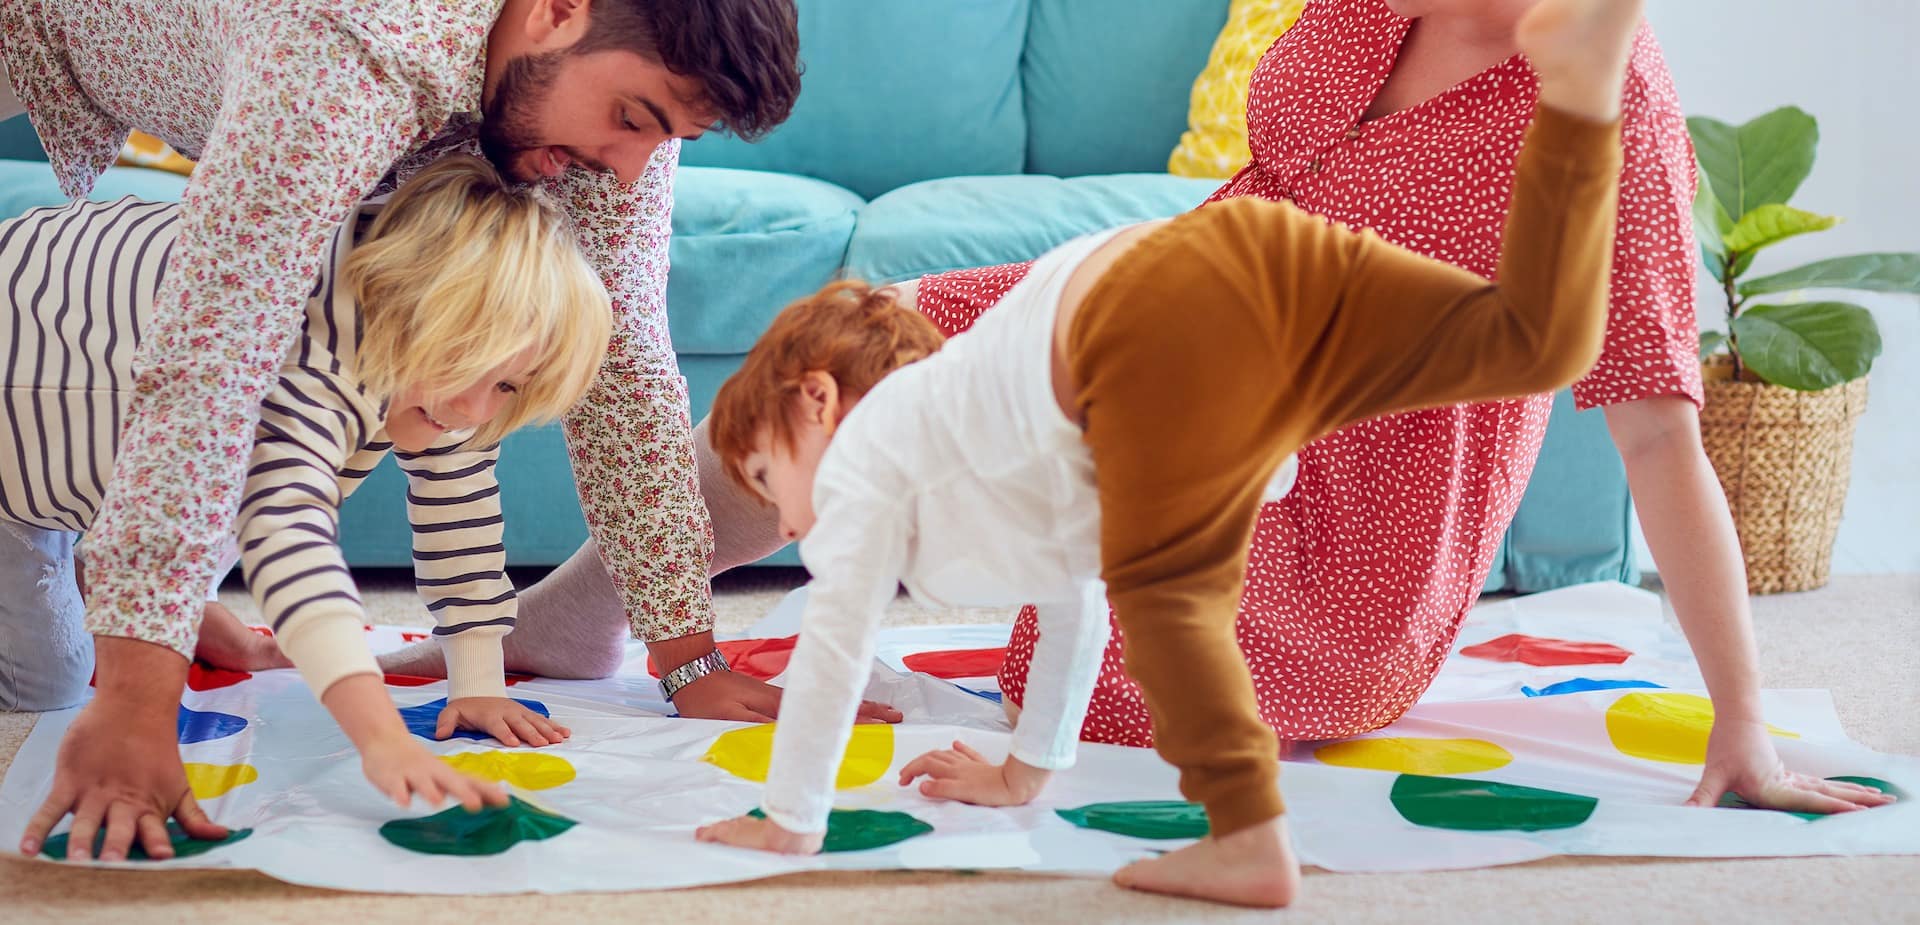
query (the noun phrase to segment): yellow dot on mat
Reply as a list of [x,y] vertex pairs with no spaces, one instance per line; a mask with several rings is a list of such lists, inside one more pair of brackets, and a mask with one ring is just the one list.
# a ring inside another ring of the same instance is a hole
[[463,773],[509,784],[529,790],[542,790],[560,786],[575,779],[576,773],[574,766],[564,758],[548,754],[495,751],[474,751],[440,756],[441,760]]
[[258,779],[259,775],[256,768],[248,764],[218,765],[199,763],[185,763],[184,768],[191,791],[196,799],[203,800],[215,798]]
[[[1607,732],[1613,746],[1624,754],[1641,759],[1682,764],[1703,764],[1714,716],[1711,699],[1697,695],[1680,693],[1631,693],[1621,697],[1608,708],[1605,718]],[[1786,738],[1799,738],[1799,734],[1768,725],[1770,734]]]
[[[835,781],[835,789],[850,789],[872,784],[885,775],[893,760],[894,736],[892,727],[884,724],[861,724],[854,727]],[[765,781],[771,761],[776,724],[765,724],[726,732],[718,737],[702,758],[736,776],[753,781]]]
[[1483,772],[1506,766],[1513,760],[1512,754],[1495,743],[1478,739],[1445,739],[1410,737],[1380,737],[1337,742],[1314,750],[1314,757],[1324,763],[1342,767],[1370,769],[1428,776],[1439,776]]

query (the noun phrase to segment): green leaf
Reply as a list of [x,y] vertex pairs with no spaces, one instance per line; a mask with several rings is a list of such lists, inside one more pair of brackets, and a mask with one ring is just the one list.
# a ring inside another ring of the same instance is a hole
[[1761,206],[1742,216],[1724,239],[1725,248],[1730,253],[1750,254],[1797,235],[1829,229],[1841,221],[1836,217],[1819,215],[1782,204],[1775,203]]
[[1755,295],[1805,289],[1846,289],[1875,292],[1920,294],[1920,253],[1877,253],[1833,258],[1741,283],[1738,291],[1743,295]]
[[1724,333],[1716,331],[1701,331],[1699,335],[1699,359],[1703,362],[1721,350],[1727,344],[1727,337]]
[[1698,181],[1692,210],[1696,237],[1704,251],[1709,257],[1708,264],[1711,269],[1715,257],[1723,267],[1727,249],[1722,236],[1733,228],[1734,223],[1713,193],[1710,180],[1703,167],[1698,173]]
[[1741,276],[1747,272],[1754,260],[1757,251],[1747,251],[1739,256],[1729,270],[1730,275],[1737,280]]
[[1770,383],[1804,391],[1817,391],[1865,376],[1882,349],[1881,338],[1870,311],[1842,301],[1778,305],[1763,305],[1746,308],[1731,323],[1732,333],[1737,340],[1739,357],[1748,368]]
[[1701,167],[1709,178],[1713,194],[1735,221],[1761,205],[1785,203],[1810,173],[1818,141],[1817,121],[1802,110],[1789,106],[1774,110],[1737,127],[1706,117],[1690,117],[1688,125]]

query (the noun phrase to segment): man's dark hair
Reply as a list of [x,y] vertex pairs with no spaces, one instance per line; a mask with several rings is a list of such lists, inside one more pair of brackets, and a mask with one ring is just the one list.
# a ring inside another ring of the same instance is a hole
[[746,140],[756,140],[783,122],[790,114],[800,89],[796,11],[793,0],[600,0],[591,7],[588,31],[572,49],[576,53],[610,50],[629,51],[658,62],[675,74],[695,79],[703,86],[703,101],[716,111],[726,129]]

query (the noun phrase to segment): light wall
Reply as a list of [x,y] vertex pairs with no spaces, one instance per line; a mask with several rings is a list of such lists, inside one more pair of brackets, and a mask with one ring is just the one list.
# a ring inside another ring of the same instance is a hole
[[[1648,15],[1660,40],[1686,112],[1738,123],[1781,105],[1794,104],[1818,118],[1822,138],[1813,174],[1792,201],[1798,207],[1846,219],[1837,229],[1776,245],[1757,260],[1755,272],[1771,272],[1830,256],[1873,251],[1920,251],[1920,26],[1920,1],[1900,0],[1649,0]],[[1869,409],[1857,433],[1852,483],[1834,560],[1835,572],[1920,571],[1920,296],[1835,295],[1874,309],[1886,346],[1872,373]],[[1725,328],[1711,280],[1702,272],[1702,327]]]

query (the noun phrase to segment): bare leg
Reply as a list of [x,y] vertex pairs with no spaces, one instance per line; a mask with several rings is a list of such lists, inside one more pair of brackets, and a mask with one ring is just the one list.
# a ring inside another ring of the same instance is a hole
[[[519,624],[504,640],[505,667],[509,670],[564,680],[610,677],[622,664],[631,630],[625,608],[602,561],[596,541],[590,539],[565,562],[520,595]],[[732,482],[712,448],[704,420],[694,431],[699,484],[713,524],[715,540],[710,576],[764,558],[785,544],[779,533],[777,511]],[[427,677],[445,677],[445,663],[437,642],[428,640],[380,657],[383,671]]]

